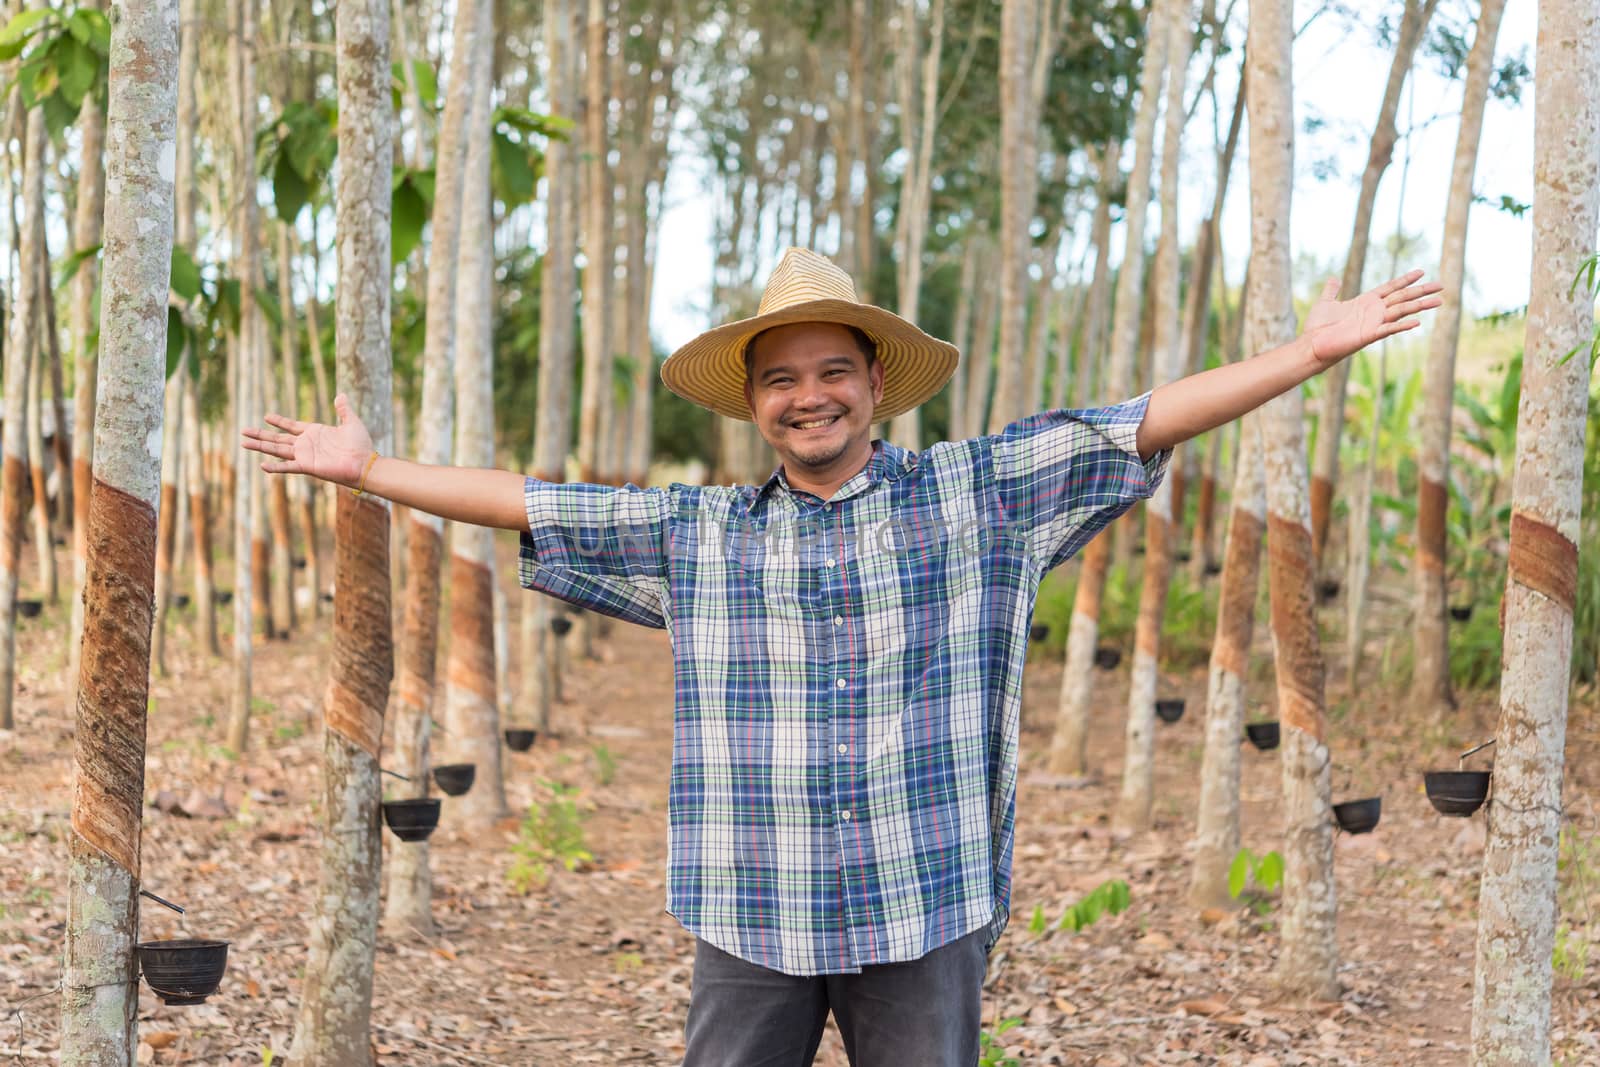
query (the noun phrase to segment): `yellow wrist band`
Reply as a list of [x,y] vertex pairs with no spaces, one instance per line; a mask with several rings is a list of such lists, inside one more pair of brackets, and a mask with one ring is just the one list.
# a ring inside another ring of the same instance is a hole
[[358,497],[364,493],[364,488],[365,482],[374,464],[379,457],[379,453],[374,451],[367,461],[357,486],[351,489],[352,495]]

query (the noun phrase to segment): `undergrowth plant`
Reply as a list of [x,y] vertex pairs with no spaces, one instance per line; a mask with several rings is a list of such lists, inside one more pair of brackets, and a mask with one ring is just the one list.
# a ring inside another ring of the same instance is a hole
[[[1278,891],[1282,884],[1284,865],[1282,855],[1274,849],[1258,857],[1247,848],[1240,848],[1230,865],[1228,883],[1229,895],[1236,900],[1242,896],[1256,914],[1263,915],[1271,910],[1272,905],[1269,895]],[[1255,891],[1245,894],[1249,886],[1255,886]]]
[[569,871],[594,858],[585,846],[583,823],[585,817],[574,798],[578,788],[542,778],[535,785],[549,798],[531,805],[519,829],[518,840],[512,845],[513,861],[506,874],[514,890],[524,894],[548,884],[552,866],[558,865]]
[[1600,842],[1577,832],[1569,825],[1561,830],[1558,844],[1557,885],[1558,920],[1552,959],[1553,968],[1557,974],[1574,982],[1582,981],[1586,972],[1591,946],[1591,933],[1594,929],[1591,899],[1592,890],[1600,886]]
[[997,1023],[993,1035],[987,1030],[980,1032],[980,1050],[979,1067],[1021,1067],[1018,1057],[1007,1056],[1003,1045],[998,1041],[998,1037],[1021,1023],[1021,1017],[1009,1017]]
[[[1131,902],[1131,892],[1127,882],[1113,878],[1102,883],[1077,902],[1068,906],[1054,925],[1055,929],[1077,932],[1094,923],[1107,914],[1116,915],[1126,910]],[[1044,933],[1049,925],[1042,907],[1037,904],[1029,923],[1029,931],[1036,935]]]

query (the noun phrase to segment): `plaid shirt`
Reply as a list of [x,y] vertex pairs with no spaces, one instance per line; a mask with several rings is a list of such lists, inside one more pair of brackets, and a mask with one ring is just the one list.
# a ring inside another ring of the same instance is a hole
[[862,966],[912,960],[985,926],[991,948],[1009,918],[1022,669],[1040,579],[1160,481],[1169,454],[1141,463],[1134,443],[1148,396],[1103,409],[1038,413],[992,435],[910,451],[879,441],[868,464],[826,501],[790,488],[781,469],[760,486],[654,488],[525,482],[530,532],[521,539],[521,584],[626,621],[668,629],[673,649],[676,703],[669,808],[668,910],[696,937],[751,963],[795,975],[858,972]]

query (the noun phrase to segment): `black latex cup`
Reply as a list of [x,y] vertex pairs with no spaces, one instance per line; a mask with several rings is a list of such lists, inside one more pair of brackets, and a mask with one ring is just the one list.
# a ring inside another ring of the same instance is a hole
[[463,795],[471,789],[475,779],[475,764],[463,763],[435,766],[432,771],[435,782],[444,793],[453,796]]
[[1451,605],[1448,609],[1450,617],[1454,620],[1460,622],[1464,622],[1469,620],[1473,612],[1473,604],[1465,604],[1463,605]]
[[529,750],[536,739],[537,731],[532,729],[506,728],[503,733],[506,745],[514,751],[524,752]]
[[1491,771],[1451,771],[1425,772],[1425,786],[1428,799],[1437,811],[1446,816],[1465,817],[1472,815],[1484,803],[1488,793]]
[[43,609],[43,601],[38,599],[18,599],[16,603],[17,613],[24,618],[34,618],[39,616]]
[[1249,723],[1245,728],[1246,735],[1250,743],[1259,750],[1265,751],[1277,748],[1280,742],[1280,724],[1276,721]]
[[1155,713],[1164,723],[1171,724],[1175,723],[1182,718],[1185,708],[1185,702],[1181,697],[1171,699],[1160,699],[1155,702]]
[[392,833],[401,840],[411,842],[426,840],[437,827],[442,801],[438,798],[416,798],[383,802],[382,807],[385,821]]
[[199,1005],[217,991],[226,967],[229,941],[181,939],[140,942],[136,947],[143,977],[152,990],[168,1005]]
[[1333,812],[1340,828],[1348,833],[1357,834],[1370,832],[1379,822],[1381,811],[1381,797],[1364,798],[1333,805]]
[[565,615],[556,615],[551,618],[549,624],[552,632],[558,636],[565,636],[572,628],[572,620]]
[[1101,646],[1096,649],[1094,656],[1094,662],[1096,666],[1104,670],[1114,670],[1120,663],[1122,653],[1119,649],[1109,646]]
[[1044,641],[1048,638],[1050,631],[1049,624],[1035,623],[1030,626],[1030,639],[1035,642],[1040,642]]

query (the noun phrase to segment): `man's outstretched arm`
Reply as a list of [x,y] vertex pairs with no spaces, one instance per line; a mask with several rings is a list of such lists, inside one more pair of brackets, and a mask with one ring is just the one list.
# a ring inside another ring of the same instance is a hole
[[270,457],[260,465],[265,472],[276,474],[304,474],[351,488],[361,485],[364,492],[453,521],[524,532],[529,528],[524,495],[525,476],[501,470],[427,465],[383,455],[374,460],[371,436],[342,393],[335,398],[336,426],[304,422],[269,413],[264,420],[281,432],[244,428],[243,447]]
[[1238,418],[1374,342],[1420,325],[1420,320],[1409,317],[1440,306],[1440,283],[1421,283],[1423,271],[1417,270],[1392,280],[1348,301],[1337,301],[1338,280],[1330,280],[1307,317],[1303,333],[1292,341],[1251,358],[1164,384],[1153,391],[1137,436],[1138,453],[1144,458]]

